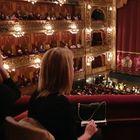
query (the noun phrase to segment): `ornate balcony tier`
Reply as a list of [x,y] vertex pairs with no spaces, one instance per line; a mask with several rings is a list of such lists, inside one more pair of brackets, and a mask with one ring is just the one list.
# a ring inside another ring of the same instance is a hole
[[[58,0],[37,0],[37,3],[51,3],[56,4],[56,1]],[[78,1],[85,1],[83,0],[66,0],[66,4],[69,4],[76,5],[80,2]],[[28,2],[28,0],[13,0],[15,3],[16,1],[19,2],[21,1]],[[0,0],[3,1],[12,1],[10,0]]]
[[74,76],[74,80],[83,79],[85,78],[85,71],[80,71],[82,72],[75,72]]
[[85,49],[83,48],[80,48],[76,49],[71,49],[73,52],[75,57],[83,57],[85,54]]
[[[86,3],[91,3],[91,2],[95,4],[102,5],[108,4],[108,3],[112,4],[112,0],[66,0],[66,4],[75,4],[73,5],[77,4],[76,5],[79,3],[88,2]],[[55,1],[57,0],[37,0],[38,3],[57,3]],[[14,2],[19,1],[29,2],[27,1],[29,0],[13,0]],[[6,1],[12,1],[10,0],[0,0],[5,2]]]
[[[36,32],[41,32],[45,31],[45,27],[43,27],[47,24],[50,24],[52,26],[55,31],[60,31],[69,30],[71,24],[75,24],[79,30],[82,29],[84,29],[84,21],[80,20],[79,22],[79,20],[75,21],[69,20],[55,20],[51,21],[41,20],[19,20],[18,23],[22,26],[23,30],[25,33]],[[0,26],[0,32],[9,33],[13,32],[13,27],[16,23],[17,22],[10,20],[6,20],[8,21],[1,21],[0,24],[1,28]]]
[[91,54],[95,56],[99,56],[98,55],[106,52],[110,50],[110,47],[108,46],[96,46],[94,47],[86,48],[86,54]]
[[[40,58],[41,59],[43,54],[42,53],[40,54],[35,54],[27,55],[19,56],[8,58],[4,60],[4,63],[9,65],[11,69],[13,68],[17,69],[15,68],[26,67],[31,66],[36,62],[34,62],[36,58]],[[75,58],[78,57],[83,57],[84,53],[84,49],[70,49],[73,51]]]
[[92,76],[98,74],[102,74],[100,73],[104,74],[102,73],[108,73],[110,70],[110,65],[106,66],[104,66],[97,68],[92,69],[88,69],[86,70],[86,74],[87,78],[88,76]]
[[28,55],[20,56],[9,58],[8,57],[5,61],[4,59],[4,63],[9,65],[11,69],[12,68],[17,68],[30,66],[34,64],[34,60],[37,58],[41,58],[42,56],[42,54],[36,54],[38,55],[32,54],[34,55]]

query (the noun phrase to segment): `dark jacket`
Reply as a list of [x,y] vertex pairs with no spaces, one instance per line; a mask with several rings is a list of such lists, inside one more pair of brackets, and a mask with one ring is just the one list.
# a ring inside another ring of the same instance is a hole
[[13,81],[13,80],[9,78],[5,80],[4,80],[2,84],[0,84],[0,119],[4,119],[2,118],[8,115],[10,115],[11,110],[12,112],[12,107],[13,107],[17,99],[20,98],[20,91],[19,89]]
[[32,97],[29,104],[29,117],[32,117],[37,120],[48,130],[52,133],[56,140],[77,140],[76,133],[76,125],[74,107],[65,96],[61,95],[53,94],[48,95],[47,97],[45,96],[41,97],[37,97],[38,93],[39,92],[35,92]]
[[20,98],[20,91],[16,84],[15,83],[12,79],[9,78],[5,80],[4,79],[3,83],[0,84],[0,136],[2,132],[3,134],[2,130],[3,132],[3,127],[4,121],[6,116],[11,115],[12,115],[15,105],[16,100]]

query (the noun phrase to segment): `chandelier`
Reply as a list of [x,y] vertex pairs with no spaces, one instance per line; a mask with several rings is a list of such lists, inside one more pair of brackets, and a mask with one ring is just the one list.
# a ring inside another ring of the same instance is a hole
[[19,23],[18,23],[14,25],[14,31],[12,33],[13,36],[16,37],[20,37],[24,36],[25,33],[23,32],[21,26],[20,27]]
[[72,34],[77,34],[79,30],[75,24],[71,25],[71,26],[69,30]]
[[94,61],[94,58],[92,54],[91,54],[87,56],[86,57],[86,65],[89,66],[90,66],[92,61]]
[[30,3],[34,4],[38,1],[36,0],[28,0],[28,2],[32,2]]
[[40,68],[41,59],[37,57],[36,59],[35,57],[34,64],[32,66],[37,69]]
[[47,25],[46,24],[44,33],[47,35],[52,35],[54,32],[54,30],[53,30],[51,25]]
[[66,4],[66,0],[56,0],[55,3],[60,5],[61,7],[65,2]]

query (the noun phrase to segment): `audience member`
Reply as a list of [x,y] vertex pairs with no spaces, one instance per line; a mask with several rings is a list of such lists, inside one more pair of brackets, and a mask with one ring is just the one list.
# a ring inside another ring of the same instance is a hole
[[92,138],[92,137],[97,131],[98,130],[94,120],[91,120],[87,125],[83,134],[79,137],[77,136],[76,129],[76,122],[75,118],[76,114],[73,104],[69,102],[65,95],[66,95],[70,94],[72,87],[73,79],[74,75],[73,60],[73,55],[71,51],[66,48],[62,48],[58,47],[60,48],[53,48],[49,50],[44,54],[41,65],[40,72],[38,87],[37,91],[32,95],[29,106],[29,117],[32,117],[37,120],[48,130],[53,134],[56,140],[88,140]]
[[12,111],[12,110],[17,99],[20,98],[20,91],[14,82],[10,77],[9,73],[5,70],[3,66],[3,62],[1,54],[0,55],[0,140],[3,135],[3,128],[4,120],[6,116],[11,115]]

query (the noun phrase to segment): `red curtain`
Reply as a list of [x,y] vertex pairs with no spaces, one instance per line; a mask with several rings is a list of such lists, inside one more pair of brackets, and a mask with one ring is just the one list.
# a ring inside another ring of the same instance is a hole
[[127,4],[123,7],[118,9],[117,12],[117,63],[117,71],[130,74],[139,75],[140,75],[140,0],[128,0]]

